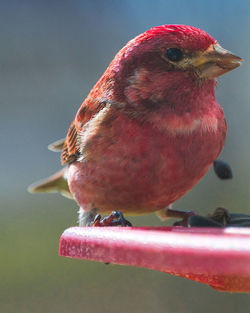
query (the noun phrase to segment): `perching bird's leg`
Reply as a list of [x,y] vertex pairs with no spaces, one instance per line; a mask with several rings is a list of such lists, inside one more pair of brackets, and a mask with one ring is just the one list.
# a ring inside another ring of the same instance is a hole
[[91,224],[91,226],[132,226],[132,224],[124,218],[123,214],[121,212],[117,211],[113,211],[109,216],[103,218],[102,219],[100,214],[98,214],[96,215],[94,220]]
[[97,209],[95,208],[89,211],[86,211],[81,208],[80,208],[78,212],[79,213],[78,222],[80,227],[89,226],[91,226],[95,218],[97,213]]
[[186,211],[173,209],[172,204],[167,207],[157,212],[157,215],[161,218],[159,219],[165,220],[169,218],[177,218],[182,220],[176,222],[174,225],[177,226],[185,226],[187,225],[187,221],[190,216],[196,215],[196,213],[192,211]]

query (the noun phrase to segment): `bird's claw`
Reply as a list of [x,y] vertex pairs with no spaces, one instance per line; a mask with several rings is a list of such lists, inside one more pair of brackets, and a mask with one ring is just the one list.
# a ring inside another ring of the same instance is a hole
[[250,225],[250,215],[245,214],[231,213],[226,209],[224,208],[217,208],[214,212],[213,214],[209,214],[209,215],[205,217],[198,215],[192,215],[187,218],[187,219],[180,222],[177,222],[179,226],[192,227],[220,227],[218,228],[225,227],[249,227]]
[[195,227],[223,227],[228,226],[231,216],[226,208],[217,208],[214,212],[213,214],[210,214],[206,217],[201,216],[191,211],[187,211],[182,220],[174,223],[174,226]]
[[110,215],[103,218],[102,218],[100,214],[98,214],[96,215],[94,220],[91,225],[92,226],[96,227],[97,226],[132,226],[132,224],[124,218],[123,214],[121,212],[117,211],[113,211]]
[[207,218],[209,218],[216,222],[221,224],[223,226],[227,226],[227,225],[230,221],[231,220],[231,216],[228,210],[224,208],[218,207],[220,208],[215,209],[214,213],[210,215],[207,216]]
[[231,221],[231,216],[226,208],[217,208],[214,212],[213,214],[209,214],[207,217],[199,216],[201,215],[191,216],[189,217],[185,226],[190,227],[224,227],[229,226],[229,225]]

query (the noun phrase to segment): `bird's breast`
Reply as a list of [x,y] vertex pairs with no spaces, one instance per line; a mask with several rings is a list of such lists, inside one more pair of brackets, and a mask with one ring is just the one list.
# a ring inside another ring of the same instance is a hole
[[69,186],[75,198],[82,207],[89,209],[96,207],[104,211],[118,209],[124,212],[143,213],[160,209],[168,205],[179,198],[194,186],[207,171],[222,149],[225,140],[226,128],[224,118],[210,115],[194,120],[192,124],[186,116],[186,124],[176,119],[172,123],[155,126],[154,123],[140,123],[122,116],[112,121],[112,126],[102,129],[102,133],[93,136],[86,158],[74,163],[69,166]]

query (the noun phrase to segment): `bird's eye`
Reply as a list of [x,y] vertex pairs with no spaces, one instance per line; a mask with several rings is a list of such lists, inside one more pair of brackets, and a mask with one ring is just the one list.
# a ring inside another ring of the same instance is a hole
[[177,62],[181,60],[183,57],[183,53],[180,49],[176,48],[171,48],[166,51],[165,56],[166,58],[173,62]]

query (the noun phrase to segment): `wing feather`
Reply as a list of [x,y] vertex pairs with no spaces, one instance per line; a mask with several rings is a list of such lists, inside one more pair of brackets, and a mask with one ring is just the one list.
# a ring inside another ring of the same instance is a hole
[[89,121],[102,109],[106,106],[106,101],[99,101],[97,100],[93,101],[89,96],[81,106],[76,115],[76,116],[69,129],[63,146],[61,157],[61,161],[62,165],[67,163],[71,163],[77,160],[80,154],[79,149],[79,135],[85,124]]

